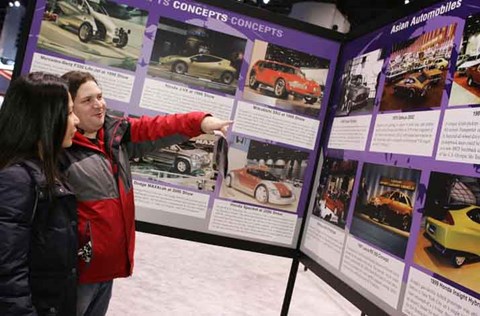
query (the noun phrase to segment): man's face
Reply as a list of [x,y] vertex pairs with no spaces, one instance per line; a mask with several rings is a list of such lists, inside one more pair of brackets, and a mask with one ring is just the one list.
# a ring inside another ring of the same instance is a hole
[[105,119],[106,104],[103,98],[102,91],[94,81],[88,81],[81,85],[78,90],[74,102],[74,111],[80,122],[78,127],[84,131],[87,137],[95,136],[97,131],[102,127]]

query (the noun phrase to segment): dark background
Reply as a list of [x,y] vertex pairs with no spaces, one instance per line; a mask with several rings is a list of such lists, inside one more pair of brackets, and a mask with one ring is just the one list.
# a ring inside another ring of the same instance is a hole
[[[232,0],[230,1],[242,2],[248,5],[257,6],[276,13],[289,15],[293,4],[301,2],[307,2],[330,3],[335,4],[338,10],[344,15],[351,25],[351,30],[370,22],[381,16],[395,15],[398,10],[405,6],[405,0],[325,0],[321,1],[317,0],[311,0],[307,1],[303,0],[270,0],[268,4],[264,4],[263,0]],[[410,3],[420,4],[420,3],[428,1],[420,0],[409,0]],[[429,4],[433,3],[429,0]],[[438,3],[442,1],[434,1]]]

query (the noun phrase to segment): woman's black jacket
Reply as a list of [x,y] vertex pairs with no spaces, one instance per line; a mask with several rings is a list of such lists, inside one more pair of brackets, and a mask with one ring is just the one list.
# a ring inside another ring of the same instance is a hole
[[75,197],[67,187],[59,183],[55,187],[53,199],[49,199],[45,189],[45,178],[38,165],[33,161],[27,161],[0,170],[0,316],[12,315],[19,316],[26,315],[71,316],[76,314],[76,290],[77,274],[76,270],[77,256],[77,218]]

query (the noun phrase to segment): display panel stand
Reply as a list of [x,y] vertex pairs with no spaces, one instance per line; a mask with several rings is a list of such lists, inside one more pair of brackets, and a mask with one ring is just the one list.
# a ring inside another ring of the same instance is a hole
[[174,227],[155,224],[140,221],[136,221],[136,231],[187,240],[196,242],[200,242],[212,245],[228,247],[238,249],[283,257],[292,258],[296,250],[277,246],[248,241],[227,237],[220,238],[217,236],[206,233],[198,232]]
[[[358,308],[362,311],[362,315],[388,316],[389,314],[374,304],[349,285],[341,280],[331,272],[317,263],[311,258],[300,252],[299,258],[296,260],[305,266],[305,268],[310,270],[321,279],[327,283],[331,287]],[[291,281],[289,278],[289,284]]]
[[292,259],[292,263],[290,271],[285,294],[284,299],[282,306],[281,315],[284,316],[288,315],[288,311],[290,306],[291,300],[293,294],[294,286],[298,269],[299,264],[298,255],[294,255],[296,256]]

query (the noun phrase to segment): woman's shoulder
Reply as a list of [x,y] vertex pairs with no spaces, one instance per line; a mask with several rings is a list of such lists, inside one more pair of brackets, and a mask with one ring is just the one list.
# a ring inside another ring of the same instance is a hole
[[33,180],[26,169],[20,164],[15,164],[0,170],[0,201],[2,201],[0,208],[3,206],[8,206],[16,208],[30,202],[35,193],[34,189]]
[[36,198],[35,187],[29,174],[25,167],[20,164],[14,164],[0,170],[0,208],[2,227],[4,230],[0,232],[2,238],[14,232],[20,234],[24,232],[26,224],[31,222],[32,213]]
[[24,183],[29,184],[34,183],[38,185],[41,185],[45,183],[45,176],[40,165],[39,161],[31,159],[29,160],[23,160],[13,164],[1,170],[0,171],[0,183],[4,184],[4,183],[9,181],[17,183]]
[[25,166],[19,163],[17,163],[0,170],[0,184],[16,183],[17,184],[19,183],[30,184],[32,181],[31,177]]

